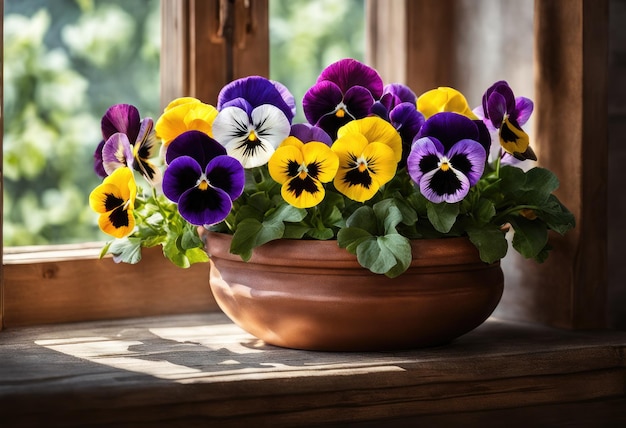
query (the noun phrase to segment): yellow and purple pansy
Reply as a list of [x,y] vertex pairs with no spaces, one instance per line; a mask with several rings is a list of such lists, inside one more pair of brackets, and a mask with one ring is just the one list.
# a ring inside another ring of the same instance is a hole
[[293,97],[284,85],[269,80],[258,76],[253,76],[233,81],[222,89],[219,95],[217,108],[219,112],[213,123],[213,137],[224,146],[229,155],[239,160],[245,168],[253,168],[266,164],[278,146],[289,134],[292,120],[295,114],[295,102]]
[[339,159],[325,142],[313,141],[303,142],[295,136],[289,136],[277,149],[269,160],[268,165],[269,172],[272,178],[281,185],[281,195],[286,202],[298,208],[308,208],[318,205],[323,199],[325,195],[324,183],[331,181],[335,177],[339,164]]
[[427,120],[416,137],[407,160],[407,169],[411,178],[419,187],[420,191],[425,198],[434,203],[448,202],[453,203],[461,201],[482,176],[487,158],[487,152],[480,142],[480,130],[476,123],[470,119],[457,113],[447,112],[441,112],[433,115]]
[[98,222],[100,229],[104,232],[116,238],[122,238],[132,233],[135,226],[135,221],[133,213],[134,206],[137,190],[132,170],[127,167],[119,167],[103,180],[103,183],[96,187],[91,193],[89,197],[89,202],[90,206],[95,212],[100,214]]
[[128,104],[115,104],[108,109],[101,120],[101,125],[103,140],[94,153],[94,167],[99,176],[104,177],[110,175],[118,168],[127,167],[138,171],[153,185],[161,181],[161,172],[150,160],[158,155],[158,142],[153,129],[154,123],[151,118],[140,119],[139,111],[135,106]]
[[368,116],[372,105],[383,95],[383,83],[382,79],[376,70],[354,59],[343,59],[328,66],[322,71],[315,84],[305,94],[302,101],[304,114],[309,123],[321,127],[334,139],[337,135],[338,129],[350,121]]
[[163,183],[163,192],[166,197],[177,204],[180,215],[188,222],[193,225],[210,225],[218,223],[225,219],[231,211],[232,201],[242,194],[245,182],[245,175],[243,167],[238,160],[226,154],[226,149],[216,141],[201,131],[191,130],[183,133],[174,139],[170,144],[166,153],[167,168],[164,174]]
[[533,110],[533,103],[530,99],[523,97],[516,97],[506,81],[498,81],[488,88],[482,99],[482,112],[479,108],[477,113],[484,115],[484,120],[488,126],[497,129],[501,146],[505,152],[520,160],[538,160],[529,143],[529,137],[521,127],[527,122]]
[[336,189],[349,198],[362,203],[372,198],[380,188],[394,177],[402,152],[402,142],[399,135],[390,123],[377,116],[372,116],[366,118],[355,120],[340,128],[338,132],[338,137],[331,148],[339,156],[339,169],[333,182]]

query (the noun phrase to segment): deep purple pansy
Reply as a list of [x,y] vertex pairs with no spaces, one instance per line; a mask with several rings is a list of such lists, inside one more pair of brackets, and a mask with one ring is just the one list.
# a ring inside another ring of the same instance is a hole
[[354,59],[343,59],[332,64],[325,68],[317,79],[316,84],[305,93],[302,102],[304,114],[309,123],[319,126],[327,132],[332,138],[336,138],[338,129],[349,121],[366,117],[375,101],[383,95],[383,84],[382,79],[376,70]]
[[431,116],[425,123],[415,140],[407,160],[407,169],[411,178],[419,187],[425,198],[434,203],[448,202],[453,203],[461,201],[467,194],[472,186],[476,184],[482,175],[485,166],[487,154],[483,146],[478,140],[480,133],[476,124],[470,119],[457,113],[443,112]]
[[498,81],[488,88],[483,96],[482,101],[482,114],[487,125],[498,130],[500,143],[505,152],[520,160],[537,160],[536,156],[529,144],[529,136],[520,128],[528,121],[533,109],[533,104],[530,99],[523,97],[515,97],[513,92],[506,81]]
[[232,207],[232,202],[242,194],[245,183],[245,175],[243,167],[237,159],[227,155],[224,147],[216,141],[202,132],[193,130],[185,132],[172,141],[168,148],[166,161],[168,165],[163,178],[163,193],[169,199],[178,204],[178,210],[181,216],[189,223],[195,225],[209,225],[218,223],[224,220],[230,212]]

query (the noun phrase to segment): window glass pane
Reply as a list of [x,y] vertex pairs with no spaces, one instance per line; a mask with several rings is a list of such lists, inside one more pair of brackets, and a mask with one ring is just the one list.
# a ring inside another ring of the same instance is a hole
[[142,117],[159,115],[160,0],[5,0],[4,13],[4,113],[4,246],[73,242],[106,239],[97,226],[97,217],[88,206],[88,194],[100,181],[92,170],[92,155],[100,139],[100,118],[109,106],[116,103],[130,103],[138,107]]
[[363,61],[365,48],[365,0],[270,0],[270,78],[285,84],[296,98],[298,113],[294,121],[301,122],[305,121],[301,106],[302,95],[313,85],[318,75],[327,65],[342,58],[349,57]]

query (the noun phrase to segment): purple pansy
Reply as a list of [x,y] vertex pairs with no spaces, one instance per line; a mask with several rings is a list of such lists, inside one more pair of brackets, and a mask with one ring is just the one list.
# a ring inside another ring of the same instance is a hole
[[525,159],[537,160],[536,156],[529,144],[529,139],[527,134],[522,130],[521,126],[525,124],[529,118],[533,110],[533,104],[530,99],[523,97],[515,97],[513,92],[506,81],[498,81],[488,88],[482,99],[482,111],[477,112],[482,114],[487,125],[498,130],[501,145],[504,150],[511,155],[520,160],[527,160]]
[[425,198],[434,203],[439,203],[443,202],[452,203],[461,201],[467,194],[472,186],[478,182],[484,170],[486,159],[486,150],[478,140],[481,133],[474,121],[457,113],[443,112],[431,116],[426,122],[416,137],[407,160],[407,169],[411,178],[419,187]]
[[329,146],[332,146],[333,141],[327,133],[322,129],[316,126],[311,125],[309,124],[301,123],[299,124],[293,124],[291,127],[290,136],[295,136],[299,140],[304,143],[314,141],[321,142]]
[[161,178],[160,170],[148,160],[157,155],[158,143],[153,129],[155,124],[151,118],[140,119],[139,111],[134,106],[127,104],[118,104],[110,107],[102,118],[101,125],[103,139],[94,153],[94,169],[100,177],[109,175],[118,168],[125,166],[138,171],[152,184],[158,183]]
[[163,178],[163,193],[169,199],[178,204],[178,210],[181,216],[189,223],[195,225],[209,225],[219,223],[227,217],[232,207],[232,202],[242,194],[245,183],[245,174],[242,166],[237,159],[226,155],[226,149],[216,141],[202,132],[193,130],[185,132],[173,140],[168,148],[166,160],[168,165]]
[[316,84],[305,93],[302,102],[305,116],[310,123],[318,126],[325,130],[332,138],[336,138],[337,130],[351,120],[366,117],[375,101],[383,95],[383,82],[376,70],[354,59],[343,59],[332,64],[323,70],[317,80]]

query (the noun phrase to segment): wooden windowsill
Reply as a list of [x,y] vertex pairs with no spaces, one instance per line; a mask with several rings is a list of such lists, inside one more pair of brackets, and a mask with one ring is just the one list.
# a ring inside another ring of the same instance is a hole
[[223,426],[284,426],[329,424],[333,426],[405,426],[419,421],[430,426],[443,423],[469,425],[507,420],[507,425],[539,420],[552,425],[576,421],[581,427],[602,422],[618,425],[626,421],[626,332],[596,331],[592,332],[568,331],[491,319],[471,333],[444,347],[398,352],[370,353],[333,353],[290,350],[266,345],[233,325],[222,313],[198,314],[15,328],[0,333],[0,413],[3,427],[36,426],[45,421],[46,426],[208,426],[211,421]]

